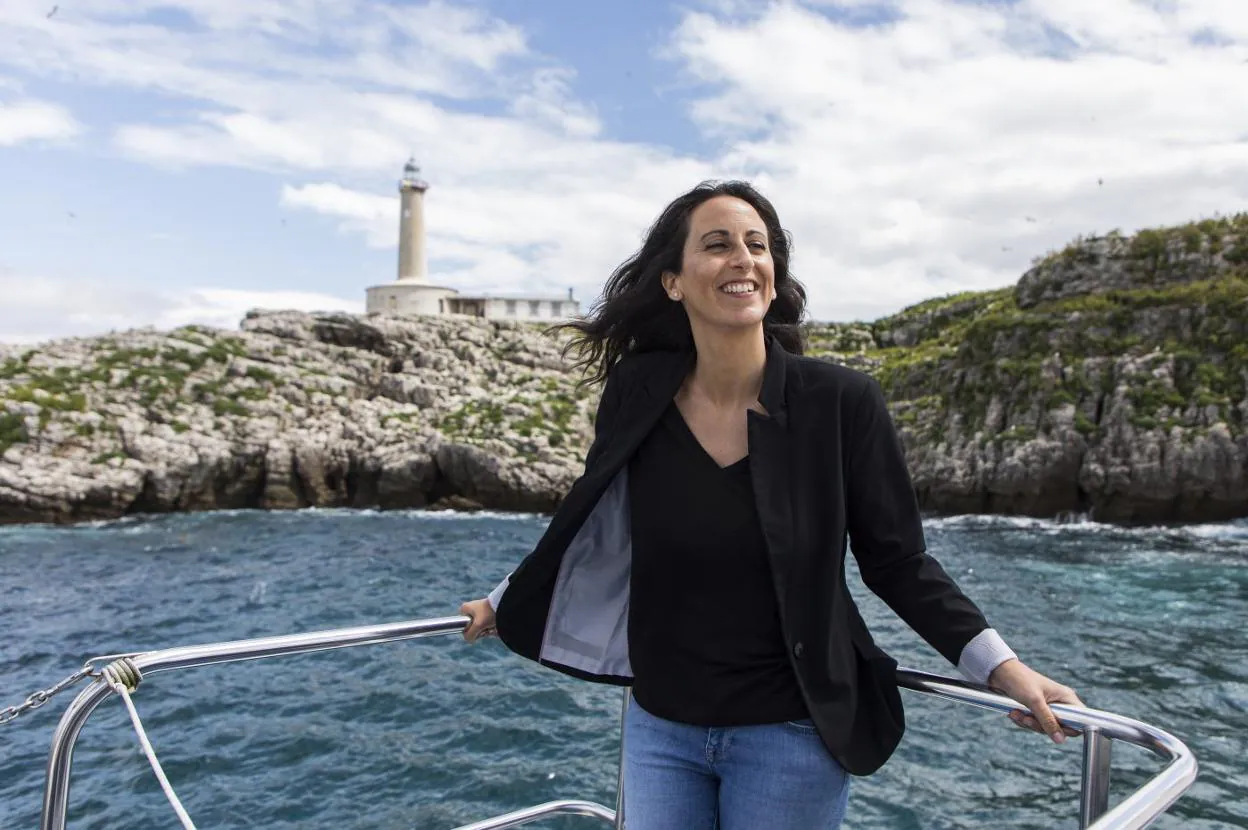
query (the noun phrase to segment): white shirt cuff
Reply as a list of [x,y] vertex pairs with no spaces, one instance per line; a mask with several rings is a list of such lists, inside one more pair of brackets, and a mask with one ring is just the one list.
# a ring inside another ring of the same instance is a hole
[[958,670],[971,682],[986,685],[993,670],[1002,663],[1010,659],[1015,659],[1016,655],[994,629],[989,628],[981,632],[964,647],[958,663]]
[[491,591],[487,597],[492,610],[496,612],[503,594],[509,585],[510,575]]

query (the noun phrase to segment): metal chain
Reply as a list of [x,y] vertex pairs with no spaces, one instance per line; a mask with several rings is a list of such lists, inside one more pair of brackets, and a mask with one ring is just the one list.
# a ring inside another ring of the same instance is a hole
[[37,691],[28,696],[24,702],[16,706],[11,706],[0,710],[0,725],[4,725],[14,720],[23,713],[39,708],[44,705],[55,695],[87,676],[99,676],[99,672],[95,670],[93,664],[101,658],[93,658],[85,663],[83,668],[70,675],[46,690]]

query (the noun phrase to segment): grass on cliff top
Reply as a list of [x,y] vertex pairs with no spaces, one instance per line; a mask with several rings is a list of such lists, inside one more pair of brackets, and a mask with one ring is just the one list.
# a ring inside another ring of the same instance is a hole
[[[1068,297],[1022,310],[1013,302],[995,307],[991,311],[969,319],[955,332],[961,341],[959,356],[964,361],[990,360],[999,354],[1043,356],[1059,351],[1083,357],[1140,354],[1175,343],[1205,352],[1212,356],[1232,351],[1243,340],[1248,320],[1248,277],[1228,276],[1219,279],[1152,288],[1109,291],[1103,294]],[[1160,310],[1175,312],[1171,314],[1143,314]]]
[[[32,403],[39,408],[40,430],[58,413],[81,413],[102,401],[110,401],[112,390],[131,391],[139,404],[149,410],[158,406],[168,409],[187,401],[186,386],[191,376],[219,375],[193,386],[189,398],[212,404],[215,414],[247,414],[247,409],[234,398],[253,399],[271,394],[265,389],[245,389],[228,398],[220,394],[225,384],[224,367],[231,359],[248,354],[242,338],[218,335],[200,327],[190,326],[170,331],[165,344],[158,346],[123,346],[111,337],[98,339],[80,366],[45,366],[35,359],[41,354],[33,349],[0,364],[0,402]],[[251,365],[244,375],[264,387],[280,382],[273,372]],[[0,435],[0,443],[6,447],[30,439],[26,432],[9,424]],[[81,424],[76,434],[87,435]],[[181,340],[193,348],[174,344]]]
[[[908,327],[917,333],[919,341],[913,346],[876,349],[877,354],[901,356],[903,352],[958,352],[984,343],[998,333],[1026,329],[1049,332],[1072,331],[1107,325],[1116,332],[1130,328],[1141,311],[1160,308],[1195,309],[1212,319],[1232,324],[1248,320],[1248,276],[1248,272],[1218,279],[1159,287],[1109,291],[1101,294],[1068,297],[1024,309],[1017,305],[1013,287],[983,292],[966,292],[923,302],[869,325],[876,334]],[[1122,343],[1110,343],[1110,354],[1118,354]],[[1142,342],[1134,345],[1163,345],[1164,337],[1153,344]]]
[[1122,247],[1124,255],[1130,260],[1159,262],[1171,249],[1193,255],[1202,252],[1222,255],[1225,260],[1234,264],[1248,265],[1248,213],[1238,213],[1227,217],[1216,216],[1176,226],[1143,229],[1131,236],[1124,235],[1120,229],[1111,230],[1103,236],[1091,235],[1077,237],[1060,250],[1051,251],[1033,261],[1033,266],[1045,266],[1089,259],[1088,243],[1104,238]]
[[[875,374],[893,401],[923,401],[917,409],[958,410],[971,431],[981,424],[992,396],[1040,407],[1039,417],[1062,404],[1077,404],[1076,428],[1087,434],[1095,430],[1096,404],[1120,382],[1130,382],[1135,425],[1142,428],[1179,425],[1178,414],[1193,407],[1215,407],[1218,418],[1237,430],[1244,426],[1237,404],[1248,397],[1248,276],[1233,275],[1214,280],[1065,298],[1026,309],[1018,308],[1012,289],[952,296],[922,303],[876,323],[877,331],[909,327],[922,335],[916,345],[871,349],[862,353],[876,362]],[[1122,356],[1153,354],[1173,365],[1173,385],[1116,377],[1108,369]],[[1060,353],[1061,377],[1045,379],[1044,363]],[[902,411],[898,421],[918,423],[918,411]]]
[[[1129,238],[1116,229],[1103,237],[1121,242],[1129,259],[1157,259],[1175,244],[1188,253],[1203,251],[1222,254],[1229,263],[1245,266],[1227,279],[1068,298],[1031,309],[1038,314],[1061,315],[1076,312],[1129,311],[1168,305],[1203,305],[1213,302],[1238,302],[1243,298],[1242,281],[1248,278],[1248,213],[1210,218],[1177,226],[1141,230]],[[809,350],[812,354],[863,351],[879,346],[883,334],[905,329],[918,336],[914,349],[936,351],[935,345],[956,346],[970,322],[982,319],[990,326],[993,319],[1018,320],[1020,311],[1015,301],[1016,286],[986,291],[967,291],[926,300],[872,322],[830,323],[810,323],[805,330]],[[1064,248],[1038,259],[1035,263],[1060,258],[1076,258],[1088,255],[1088,243],[1098,237],[1078,237]]]

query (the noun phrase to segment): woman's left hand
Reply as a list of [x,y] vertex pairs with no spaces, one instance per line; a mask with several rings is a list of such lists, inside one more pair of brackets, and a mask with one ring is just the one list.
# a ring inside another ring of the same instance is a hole
[[1031,669],[1017,659],[1010,659],[1000,664],[989,676],[989,686],[1029,708],[1032,715],[1019,710],[1010,711],[1009,717],[1018,726],[1047,735],[1056,743],[1062,743],[1067,736],[1075,737],[1079,732],[1061,726],[1047,704],[1056,703],[1085,706],[1074,691]]

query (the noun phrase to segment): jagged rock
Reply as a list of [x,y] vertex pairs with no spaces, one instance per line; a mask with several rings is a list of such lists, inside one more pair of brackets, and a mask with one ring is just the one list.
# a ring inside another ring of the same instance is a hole
[[300,503],[294,469],[294,450],[291,444],[276,438],[269,441],[265,448],[263,460],[265,474],[263,491],[257,506],[266,509],[288,509],[300,507]]
[[400,447],[394,447],[385,451],[377,457],[378,467],[378,478],[376,488],[376,503],[383,508],[411,508],[423,506],[438,480],[439,471],[433,456],[423,453],[414,454]]
[[483,505],[470,499],[460,496],[446,496],[430,506],[430,510],[447,511],[479,511],[484,509]]

